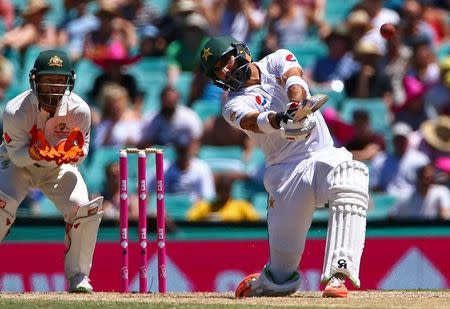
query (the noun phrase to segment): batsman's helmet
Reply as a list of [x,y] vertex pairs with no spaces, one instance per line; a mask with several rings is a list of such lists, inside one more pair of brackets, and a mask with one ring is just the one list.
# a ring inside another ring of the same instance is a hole
[[[64,52],[56,50],[48,50],[40,53],[36,59],[33,67],[29,73],[29,78],[30,86],[33,92],[38,98],[40,106],[45,106],[51,108],[56,107],[60,102],[63,96],[66,92],[70,93],[73,89],[75,84],[76,75],[69,58]],[[39,76],[43,75],[62,75],[67,77],[67,80],[65,84],[48,84],[39,82]],[[47,92],[42,91],[41,86],[46,86]]]
[[[204,46],[201,52],[200,59],[201,68],[205,75],[206,75],[212,79],[216,85],[226,90],[230,90],[234,91],[239,90],[248,78],[248,66],[251,61],[251,54],[247,45],[241,42],[240,42],[229,36],[222,36],[209,39]],[[221,80],[215,75],[214,70],[216,64],[222,59],[230,55],[231,53],[234,57],[237,64],[235,70],[230,73],[228,78],[224,81]]]

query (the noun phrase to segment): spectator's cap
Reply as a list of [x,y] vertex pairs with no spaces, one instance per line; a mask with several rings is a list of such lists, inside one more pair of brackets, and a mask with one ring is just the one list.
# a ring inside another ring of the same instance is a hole
[[367,39],[361,39],[356,45],[355,49],[355,53],[359,55],[371,55],[380,56],[384,54],[382,52],[375,42],[372,41]]
[[97,53],[90,57],[91,61],[103,68],[105,68],[112,64],[115,65],[120,66],[133,64],[141,59],[141,55],[129,56],[124,46],[119,42],[112,42],[106,49],[101,52]]
[[349,27],[364,27],[368,29],[371,27],[370,22],[370,17],[366,11],[361,9],[354,11],[350,13],[347,19],[347,23]]
[[50,9],[50,5],[44,0],[28,0],[28,3],[22,14],[23,17],[26,18],[30,16],[34,15],[38,13],[45,13]]
[[394,124],[392,128],[392,132],[393,136],[399,136],[408,137],[411,132],[412,132],[412,128],[407,124],[403,122],[398,122]]
[[442,171],[447,172],[445,173],[450,173],[450,156],[446,156],[448,157],[438,157],[435,161],[434,163],[436,167],[437,168]]
[[423,137],[427,143],[436,149],[443,152],[450,152],[450,116],[441,116],[437,118],[425,121],[420,127],[420,131]]
[[346,43],[346,47],[349,51],[352,47],[352,40],[350,36],[347,28],[343,25],[339,25],[339,26],[334,27],[329,34],[325,37],[324,36],[325,43],[329,45],[332,40],[340,40]]
[[105,18],[112,18],[120,16],[117,5],[112,1],[110,0],[106,0],[102,1],[98,1],[99,3],[99,8],[95,13],[96,16],[100,18],[104,17]]
[[187,27],[196,27],[204,31],[207,31],[209,26],[208,21],[201,15],[197,13],[193,13],[186,17],[186,19],[184,25]]
[[173,142],[175,147],[178,148],[188,148],[191,143],[193,139],[192,135],[190,131],[186,129],[182,130],[179,130],[179,131],[175,133],[175,137]]
[[179,0],[177,1],[173,1],[173,4],[170,10],[172,14],[176,15],[181,13],[185,13],[194,12],[198,7],[197,2],[194,0]]
[[150,25],[146,25],[140,28],[139,28],[138,32],[140,37],[143,38],[155,38],[159,36],[160,32],[158,28],[156,26],[152,25],[148,24]]
[[415,100],[424,94],[425,94],[426,90],[427,90],[424,84],[413,76],[406,76],[403,80],[403,85],[406,97],[405,101],[401,104],[400,109],[406,107],[410,104]]

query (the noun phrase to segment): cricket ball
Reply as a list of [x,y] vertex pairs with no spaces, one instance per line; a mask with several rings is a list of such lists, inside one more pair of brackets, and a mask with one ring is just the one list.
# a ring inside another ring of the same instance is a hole
[[384,39],[389,39],[393,37],[396,32],[396,29],[394,24],[390,23],[384,23],[380,28],[380,33]]

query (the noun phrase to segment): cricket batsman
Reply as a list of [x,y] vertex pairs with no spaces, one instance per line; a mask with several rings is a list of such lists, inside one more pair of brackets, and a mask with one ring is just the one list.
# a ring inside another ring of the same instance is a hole
[[298,269],[315,208],[329,204],[329,220],[323,269],[321,280],[326,286],[323,292],[323,297],[347,297],[348,292],[345,283],[347,279],[356,287],[360,286],[359,271],[365,238],[366,216],[368,205],[368,169],[363,163],[353,160],[351,153],[344,148],[335,148],[327,126],[318,108],[328,99],[325,95],[310,96],[308,85],[302,77],[303,71],[293,53],[285,49],[281,49],[254,63],[247,45],[230,37],[212,37],[203,47],[200,57],[202,71],[218,86],[228,91],[228,98],[223,107],[223,117],[233,126],[246,132],[264,152],[267,167],[264,179],[264,185],[269,194],[267,222],[270,254],[268,262],[260,273],[249,275],[240,283],[235,292],[235,297],[270,296],[283,296],[292,294],[299,289],[301,280]]
[[2,241],[15,221],[17,209],[28,193],[30,187],[39,188],[56,206],[63,215],[66,223],[65,243],[66,247],[64,263],[66,276],[70,283],[69,292],[82,293],[89,293],[93,291],[89,278],[90,270],[99,227],[103,212],[102,207],[103,196],[89,201],[86,185],[77,166],[88,155],[91,119],[89,107],[85,101],[73,92],[76,76],[69,59],[64,52],[53,50],[40,52],[29,74],[30,90],[24,92],[7,103],[4,114],[3,125],[3,142],[0,147],[0,241]]

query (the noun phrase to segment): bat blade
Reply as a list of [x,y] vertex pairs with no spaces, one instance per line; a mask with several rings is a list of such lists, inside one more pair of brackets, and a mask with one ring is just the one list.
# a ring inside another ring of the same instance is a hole
[[294,122],[300,122],[302,119],[318,110],[319,109],[327,102],[329,97],[327,95],[321,94],[316,94],[307,99],[302,102],[302,107],[298,109],[294,116],[293,121]]

